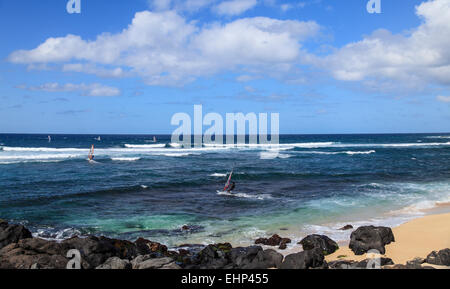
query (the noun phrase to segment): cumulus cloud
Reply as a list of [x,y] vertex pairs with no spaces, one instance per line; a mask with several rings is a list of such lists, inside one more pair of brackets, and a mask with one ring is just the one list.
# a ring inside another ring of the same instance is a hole
[[223,59],[227,63],[233,63],[237,64],[244,63],[254,64],[269,63],[292,63],[298,58],[300,50],[300,41],[318,32],[318,26],[313,22],[301,22],[290,20],[284,21],[261,17],[251,18],[240,19],[228,24],[215,26],[209,28],[202,31],[194,41],[194,45],[207,57]]
[[450,96],[445,96],[439,95],[441,96],[437,96],[437,100],[441,102],[448,103],[450,103]]
[[110,69],[99,67],[98,68],[96,65],[90,64],[74,63],[70,63],[68,64],[64,64],[62,68],[62,71],[67,72],[77,72],[97,75],[98,76],[100,77],[115,78],[123,77],[129,75],[129,74],[125,72],[122,68],[118,67]]
[[172,1],[170,0],[148,0],[149,6],[153,9],[159,11],[169,10],[171,7]]
[[326,57],[322,58],[310,55],[309,62],[330,71],[336,79],[346,81],[366,81],[370,84],[378,83],[380,87],[412,85],[420,85],[425,86],[430,83],[436,83],[442,85],[450,85],[450,27],[450,0],[435,0],[424,2],[416,7],[416,13],[422,20],[421,25],[407,34],[393,34],[387,30],[381,29],[374,32],[360,41],[348,44]]
[[287,72],[297,62],[301,52],[301,42],[318,34],[320,27],[315,21],[303,22],[295,20],[279,20],[265,17],[245,18],[223,24],[217,23],[201,26],[196,22],[190,22],[174,11],[153,12],[143,11],[136,14],[130,25],[120,33],[98,35],[96,39],[91,41],[85,40],[79,36],[70,34],[64,37],[49,38],[33,50],[18,50],[9,55],[9,61],[14,63],[29,64],[59,64],[64,71],[75,71],[109,76],[138,75],[149,85],[181,85],[194,80],[198,77],[224,72],[238,70],[253,74],[260,72],[264,74]]
[[258,4],[257,0],[232,0],[228,1],[225,1],[216,6],[214,9],[215,12],[221,15],[228,15],[232,16],[241,14],[248,10],[252,9],[253,8]]
[[[416,13],[422,21],[418,27],[402,34],[394,34],[384,29],[375,31],[361,40],[347,44],[325,56],[310,54],[303,48],[302,44],[320,33],[321,28],[315,21],[281,20],[265,17],[243,18],[225,22],[201,23],[197,21],[190,21],[180,13],[180,9],[197,9],[217,4],[213,9],[220,14],[238,14],[257,5],[257,0],[248,0],[219,2],[215,0],[153,0],[151,4],[155,11],[145,11],[136,13],[130,24],[118,34],[102,33],[93,40],[87,40],[77,35],[49,38],[34,49],[13,51],[7,59],[13,63],[24,64],[30,67],[60,67],[61,71],[93,74],[102,77],[116,77],[139,76],[147,85],[182,85],[201,77],[227,72],[234,72],[240,75],[236,80],[244,82],[256,78],[273,77],[299,83],[309,77],[301,71],[302,66],[307,65],[327,71],[337,80],[360,82],[375,90],[389,90],[406,87],[421,88],[431,85],[450,86],[450,36],[450,4],[450,0],[432,0],[424,2],[416,7]],[[306,2],[299,2],[299,6]]]
[[29,86],[21,85],[16,88],[26,89],[32,91],[60,92],[79,92],[83,95],[90,96],[116,96],[120,95],[121,91],[117,88],[103,85],[97,83],[89,84],[75,84],[69,83],[65,84],[53,83],[46,83],[39,86]]

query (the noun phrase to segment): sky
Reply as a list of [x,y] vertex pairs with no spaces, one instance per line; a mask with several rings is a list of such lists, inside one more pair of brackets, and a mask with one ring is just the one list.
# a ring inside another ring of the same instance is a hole
[[293,134],[386,133],[450,132],[450,0],[381,0],[381,14],[367,12],[367,0],[185,0],[81,0],[81,13],[69,14],[66,9],[67,0],[0,0],[0,133],[157,134],[170,134],[177,127],[170,125],[174,113],[183,112],[193,115],[193,104],[202,104],[204,113],[280,113],[280,133]]

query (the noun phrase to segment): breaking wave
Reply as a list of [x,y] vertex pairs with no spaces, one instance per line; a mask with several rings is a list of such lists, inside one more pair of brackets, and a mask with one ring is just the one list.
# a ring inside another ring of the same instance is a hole
[[224,173],[214,173],[209,175],[211,177],[225,177],[228,175]]
[[127,148],[165,148],[166,146],[166,144],[158,144],[142,145],[127,144],[123,145]]
[[239,193],[221,192],[216,193],[219,195],[225,196],[239,198],[252,199],[263,200],[270,199],[273,197],[269,194],[257,194],[253,195],[244,193]]
[[140,157],[119,157],[115,158],[111,158],[111,160],[116,161],[128,161],[132,162],[133,161],[137,161],[141,159]]

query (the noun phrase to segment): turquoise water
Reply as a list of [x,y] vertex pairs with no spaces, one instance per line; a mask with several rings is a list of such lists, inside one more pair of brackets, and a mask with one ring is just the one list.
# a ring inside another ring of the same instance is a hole
[[[350,222],[354,224],[375,223],[394,225],[421,214],[424,210],[450,200],[450,134],[368,135],[286,135],[280,137],[282,150],[276,159],[265,159],[266,147],[204,147],[196,149],[184,149],[170,143],[170,136],[157,136],[158,142],[152,143],[153,136],[102,135],[100,141],[89,135],[52,135],[49,143],[47,135],[0,135],[0,217],[11,221],[27,224],[36,236],[52,239],[68,238],[73,235],[98,234],[132,240],[142,236],[171,246],[189,242],[208,243],[227,240],[236,243],[247,243],[258,237],[276,232],[296,239],[309,232],[327,233],[339,239],[347,236],[335,228]],[[234,196],[217,194],[226,181],[226,175],[233,167],[235,171],[234,180],[237,184]],[[87,157],[91,143],[96,145],[96,164],[88,163]],[[179,229],[184,225],[190,225],[193,229],[187,233]]]

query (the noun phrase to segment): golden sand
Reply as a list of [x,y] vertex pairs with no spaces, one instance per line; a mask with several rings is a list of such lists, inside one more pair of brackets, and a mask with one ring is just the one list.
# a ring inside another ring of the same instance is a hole
[[[429,253],[450,247],[450,213],[444,214],[430,215],[410,221],[392,229],[396,241],[386,246],[386,253],[383,257],[391,258],[395,264],[403,264],[417,257],[425,258]],[[359,261],[367,258],[366,254],[357,257],[348,247],[348,242],[346,245],[342,245],[338,251],[325,257],[327,261],[340,260],[352,260]]]

